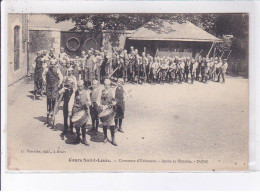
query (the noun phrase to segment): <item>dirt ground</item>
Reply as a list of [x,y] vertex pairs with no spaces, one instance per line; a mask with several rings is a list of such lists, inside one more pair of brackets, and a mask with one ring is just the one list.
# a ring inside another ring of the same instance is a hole
[[248,80],[240,77],[228,77],[225,84],[217,83],[211,81],[207,84],[196,82],[192,85],[187,83],[179,84],[134,85],[130,84],[125,84],[125,90],[129,92],[130,96],[126,101],[126,111],[123,126],[125,133],[116,132],[117,147],[102,142],[103,136],[101,126],[97,136],[90,133],[86,136],[91,146],[86,146],[82,144],[73,145],[61,140],[60,136],[63,125],[63,116],[61,111],[57,114],[56,123],[57,131],[53,131],[44,124],[46,120],[46,99],[33,101],[31,91],[33,87],[33,81],[24,80],[8,88],[8,125],[7,129],[8,151],[8,170],[63,170],[114,171],[157,171],[204,170],[247,170],[248,156]]

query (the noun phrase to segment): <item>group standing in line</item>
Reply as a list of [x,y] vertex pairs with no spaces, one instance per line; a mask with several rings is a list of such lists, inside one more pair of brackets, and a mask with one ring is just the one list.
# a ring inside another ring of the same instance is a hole
[[[138,50],[131,46],[131,50],[128,54],[127,50],[115,50],[110,54],[101,47],[100,51],[92,49],[86,52],[82,51],[80,56],[72,58],[61,48],[59,55],[55,56],[54,49],[50,49],[49,54],[46,50],[38,51],[33,65],[34,71],[34,100],[39,92],[41,100],[45,92],[47,99],[47,124],[50,117],[54,120],[60,102],[63,101],[63,106],[64,128],[60,138],[64,139],[66,133],[73,133],[74,126],[76,130],[76,137],[75,142],[80,142],[88,146],[89,144],[86,139],[86,125],[87,121],[91,116],[92,128],[90,131],[97,135],[100,121],[102,122],[104,139],[103,139],[104,144],[108,141],[107,132],[108,128],[111,133],[111,143],[116,146],[115,133],[118,131],[123,132],[122,125],[125,109],[125,93],[123,85],[126,82],[138,84],[147,83],[176,83],[200,81],[206,83],[210,80],[219,82],[221,77],[224,84],[225,76],[228,65],[227,60],[217,57],[213,58],[198,56],[197,58],[181,57],[161,57],[157,56],[153,57],[143,52],[141,56],[138,54]],[[104,90],[100,89],[99,84],[104,84]]]

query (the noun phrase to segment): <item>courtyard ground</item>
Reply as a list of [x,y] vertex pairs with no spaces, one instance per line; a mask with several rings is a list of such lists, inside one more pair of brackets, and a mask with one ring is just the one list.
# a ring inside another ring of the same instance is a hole
[[13,170],[68,170],[111,171],[137,171],[141,170],[148,171],[211,170],[242,170],[247,169],[248,155],[248,80],[240,77],[228,77],[225,84],[210,81],[207,85],[195,81],[193,85],[188,83],[178,84],[159,84],[153,85],[149,84],[139,85],[125,84],[125,90],[129,92],[130,96],[126,101],[126,111],[123,126],[125,133],[116,132],[117,147],[102,142],[103,136],[101,126],[97,136],[90,133],[86,136],[91,146],[86,146],[82,144],[73,145],[61,140],[60,136],[63,125],[63,116],[60,110],[55,120],[58,131],[53,131],[44,124],[46,120],[46,99],[33,101],[31,91],[33,87],[33,81],[26,79],[8,88],[8,124],[7,128],[8,152],[8,169]]

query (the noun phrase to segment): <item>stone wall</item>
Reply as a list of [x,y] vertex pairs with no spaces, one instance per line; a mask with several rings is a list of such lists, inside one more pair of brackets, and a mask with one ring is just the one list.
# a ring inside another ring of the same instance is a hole
[[53,48],[55,49],[55,53],[56,55],[59,53],[60,49],[60,30],[49,28],[30,28],[30,34],[29,53],[29,72],[32,73],[33,73],[32,65],[36,56],[37,51],[41,50],[45,50],[49,51],[52,47]]

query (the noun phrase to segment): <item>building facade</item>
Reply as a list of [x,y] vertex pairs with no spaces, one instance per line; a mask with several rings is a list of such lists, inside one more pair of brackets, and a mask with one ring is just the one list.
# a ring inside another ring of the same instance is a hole
[[26,76],[28,71],[28,57],[27,53],[28,49],[28,15],[26,14],[9,14],[8,17],[8,65],[7,70],[8,76],[8,86],[12,84]]

